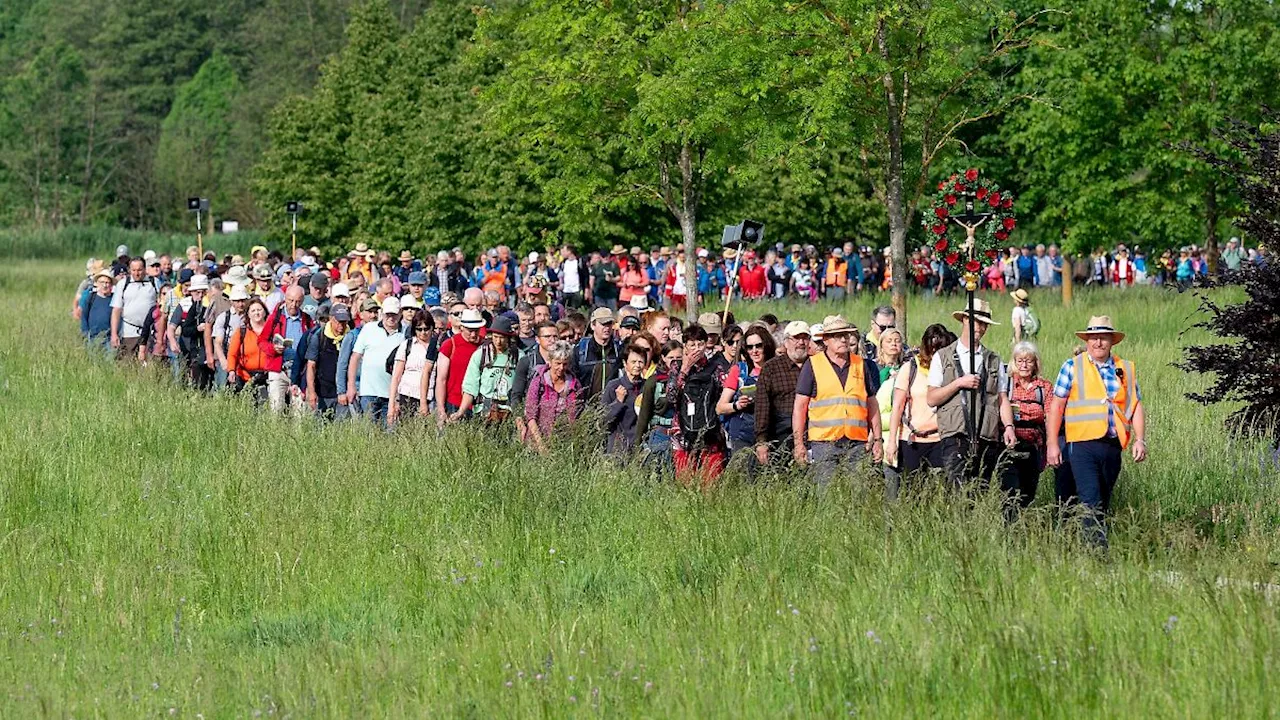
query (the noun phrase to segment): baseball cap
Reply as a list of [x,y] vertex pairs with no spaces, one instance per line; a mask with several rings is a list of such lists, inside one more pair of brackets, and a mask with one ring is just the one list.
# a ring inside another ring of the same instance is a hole
[[339,282],[334,284],[331,291],[331,295],[336,298],[339,297],[351,298],[351,293],[349,287],[346,283]]
[[380,307],[376,299],[370,297],[365,300],[361,308],[362,311],[369,312],[376,312],[380,311]]
[[709,251],[705,248],[699,248],[697,252],[697,258],[705,258],[709,256]]
[[410,272],[408,276],[407,284],[412,285],[425,285],[427,280],[426,273],[421,271]]
[[190,283],[195,274],[193,270],[189,268],[185,268],[180,271],[178,277],[179,283]]
[[784,330],[784,336],[788,338],[793,338],[802,335],[811,335],[811,329],[809,325],[802,321],[796,320],[787,324]]
[[340,304],[332,306],[331,318],[342,322],[350,322],[352,318],[350,310],[346,305]]
[[117,257],[129,255],[129,249],[127,245],[122,244],[117,246],[115,253]]
[[720,335],[723,329],[722,322],[720,315],[716,313],[702,313],[698,319],[698,323],[709,335]]
[[603,323],[612,323],[614,320],[613,312],[606,307],[599,307],[592,311],[590,318],[590,323],[594,324],[598,322]]
[[269,265],[265,264],[260,264],[255,266],[252,272],[253,278],[257,280],[273,280],[273,274]]
[[384,314],[399,314],[401,309],[401,304],[399,299],[395,297],[388,297],[382,301],[381,312]]
[[243,285],[233,285],[228,294],[228,300],[233,301],[239,301],[248,300],[250,297],[246,289]]
[[640,322],[638,318],[634,316],[627,316],[620,321],[618,325],[620,329],[638,330],[640,327]]
[[422,305],[413,295],[405,295],[400,300],[400,310],[409,309],[421,309]]
[[157,253],[153,250],[146,250],[143,255],[143,259],[149,264],[151,260],[158,258]]
[[324,273],[315,273],[310,278],[310,286],[319,289],[327,289],[329,284],[329,277]]
[[160,266],[161,264],[159,257],[153,253],[151,253],[151,257],[144,259],[146,266]]
[[529,253],[529,262],[534,263],[538,262],[540,255],[535,251]]

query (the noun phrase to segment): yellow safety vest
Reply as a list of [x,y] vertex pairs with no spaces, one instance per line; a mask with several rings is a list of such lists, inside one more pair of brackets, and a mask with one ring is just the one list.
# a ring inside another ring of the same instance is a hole
[[817,391],[808,408],[808,437],[810,441],[835,441],[843,439],[867,441],[869,432],[866,386],[864,376],[865,366],[861,357],[851,353],[849,373],[842,388],[834,368],[824,352],[811,357]]
[[1104,438],[1108,435],[1108,422],[1109,410],[1114,410],[1115,426],[1118,441],[1126,449],[1130,441],[1132,420],[1137,404],[1134,388],[1136,379],[1132,363],[1113,355],[1117,371],[1120,375],[1120,386],[1114,398],[1108,396],[1105,384],[1097,367],[1086,354],[1075,357],[1072,390],[1067,400],[1064,418],[1067,442],[1079,442]]

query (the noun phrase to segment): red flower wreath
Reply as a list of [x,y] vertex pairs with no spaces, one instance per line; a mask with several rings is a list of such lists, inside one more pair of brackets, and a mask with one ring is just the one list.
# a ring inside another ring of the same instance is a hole
[[[975,168],[969,168],[952,174],[946,179],[938,183],[938,192],[931,205],[932,212],[923,213],[922,224],[931,239],[934,250],[943,257],[945,262],[958,270],[975,273],[998,258],[1000,251],[1016,227],[1016,217],[1013,211],[1014,196],[986,178]],[[971,261],[963,252],[967,234],[965,229],[950,219],[954,216],[965,214],[968,202],[973,202],[974,213],[990,213],[989,217],[976,229],[974,256]]]

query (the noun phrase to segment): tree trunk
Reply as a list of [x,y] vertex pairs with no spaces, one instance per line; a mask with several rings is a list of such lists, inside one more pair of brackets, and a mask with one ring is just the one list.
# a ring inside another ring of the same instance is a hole
[[[886,71],[882,80],[885,92],[889,157],[885,172],[886,190],[886,206],[889,222],[889,235],[892,269],[892,305],[896,314],[896,326],[903,335],[904,343],[907,336],[906,269],[906,254],[905,250],[906,230],[903,196],[902,114],[894,79],[891,71]],[[887,67],[891,67],[889,50],[887,42],[885,21],[881,19],[877,24],[876,39],[881,58]]]
[[689,323],[696,322],[698,316],[696,222],[700,199],[702,182],[701,169],[702,151],[693,149],[688,143],[684,143],[681,148],[679,164],[682,178],[682,207],[678,217],[685,249],[685,273],[687,309],[686,316]]

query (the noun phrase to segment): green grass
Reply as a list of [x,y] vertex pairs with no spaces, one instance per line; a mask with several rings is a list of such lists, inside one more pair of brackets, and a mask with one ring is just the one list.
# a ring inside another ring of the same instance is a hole
[[[122,244],[127,245],[133,255],[140,256],[146,250],[183,256],[187,247],[197,244],[193,226],[191,233],[170,233],[128,230],[116,227],[90,226],[68,226],[57,230],[34,231],[30,230],[0,229],[0,255],[10,258],[80,260],[81,264],[89,257],[112,259],[116,248]],[[206,235],[203,240],[206,251],[212,250],[218,254],[247,254],[251,247],[264,242],[262,232],[245,231],[229,235]]]
[[[1227,409],[1198,407],[1181,396],[1202,382],[1168,366],[1178,354],[1195,299],[1156,291],[1080,295],[1070,312],[1038,297],[1047,364],[1059,363],[1088,315],[1107,312],[1130,334],[1120,349],[1137,363],[1149,412],[1151,460],[1122,474],[1110,558],[1090,555],[1042,509],[1006,528],[991,497],[971,503],[928,491],[887,507],[874,474],[853,476],[822,498],[800,483],[747,486],[732,480],[708,496],[648,483],[641,474],[570,449],[546,458],[529,456],[503,437],[471,432],[382,435],[358,426],[322,427],[266,417],[229,398],[198,399],[143,374],[86,357],[65,310],[78,272],[74,264],[11,262],[0,265],[0,412],[5,420],[0,438],[0,717],[465,716],[681,716],[1255,717],[1280,714],[1274,679],[1280,657],[1280,617],[1266,592],[1217,580],[1277,583],[1277,477],[1260,470],[1257,447],[1227,439],[1220,423]],[[914,303],[911,336],[952,310],[955,300]],[[849,303],[847,316],[864,324],[873,301]],[[989,336],[991,347],[1008,348],[1007,326]],[[1008,315],[1009,302],[993,297],[999,318]]]

